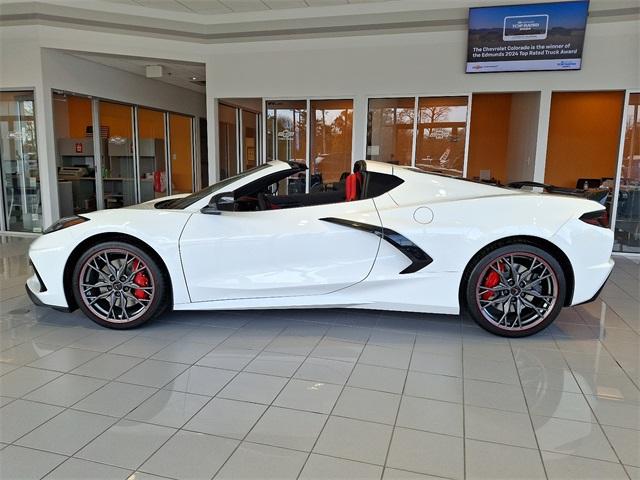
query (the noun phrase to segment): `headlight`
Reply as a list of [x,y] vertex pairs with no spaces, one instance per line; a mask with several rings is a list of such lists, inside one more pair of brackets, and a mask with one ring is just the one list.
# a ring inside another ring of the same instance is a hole
[[60,219],[44,230],[42,234],[46,234],[54,232],[76,225],[84,222],[89,220],[88,218],[74,215],[75,216],[64,217]]

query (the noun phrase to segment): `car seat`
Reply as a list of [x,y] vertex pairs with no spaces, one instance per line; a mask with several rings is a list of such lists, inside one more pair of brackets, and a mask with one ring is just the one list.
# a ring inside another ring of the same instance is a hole
[[356,162],[353,169],[353,173],[347,176],[345,183],[345,201],[351,201],[358,200],[361,198],[363,187],[363,177],[362,166],[361,162]]

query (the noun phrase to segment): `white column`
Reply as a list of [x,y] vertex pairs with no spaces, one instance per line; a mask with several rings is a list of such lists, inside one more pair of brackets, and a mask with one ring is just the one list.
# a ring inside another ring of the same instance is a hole
[[[55,141],[51,87],[46,82],[41,60],[40,76],[35,80],[35,90],[34,94],[36,131],[42,210],[42,222],[43,230],[59,218],[59,206]],[[42,49],[39,54],[42,55]]]
[[[220,180],[220,168],[218,128],[218,99],[215,97],[213,84],[215,76],[213,74],[214,67],[212,58],[208,58],[205,66],[207,82],[206,83],[206,103],[207,125],[208,179],[210,185]],[[201,187],[206,187],[206,184]]]
[[537,139],[533,181],[537,182],[544,183],[547,151],[548,135],[550,117],[552,90],[542,90],[540,96],[540,104],[538,122]]
[[367,97],[363,95],[359,95],[354,98],[353,120],[352,156],[352,166],[357,160],[362,160],[366,158],[367,118],[368,112]]

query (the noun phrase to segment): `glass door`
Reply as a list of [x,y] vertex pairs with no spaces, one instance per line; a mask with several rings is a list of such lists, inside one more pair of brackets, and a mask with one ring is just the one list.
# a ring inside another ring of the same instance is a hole
[[377,98],[369,99],[368,106],[367,151],[367,159],[408,166],[412,164],[412,156],[414,132],[415,102],[415,97],[405,98]]
[[32,91],[17,91],[13,92],[0,92],[0,184],[2,188],[3,208],[4,213],[2,226],[10,231],[29,232],[40,232],[42,228],[42,221],[40,187],[34,111],[34,97]]
[[310,161],[310,192],[318,191],[335,190],[340,188],[340,182],[345,180],[351,171],[352,153],[353,100],[314,100],[310,101],[311,111]]
[[[267,116],[267,160],[273,160],[292,161],[307,164],[307,100],[287,100],[285,101],[270,101],[266,102]],[[293,178],[289,177],[285,186],[285,190],[279,190],[283,194],[306,193],[306,173],[302,172]]]
[[53,104],[54,133],[56,146],[56,163],[58,175],[59,213],[62,217],[97,210],[96,183],[92,118],[92,102],[90,98],[66,94],[53,93]]
[[237,139],[237,109],[227,105],[219,104],[218,112],[219,118],[219,147],[220,169],[220,178],[221,180],[238,174]]
[[418,99],[418,111],[415,166],[428,171],[434,171],[453,176],[462,176],[464,168],[468,97],[423,97]]
[[243,171],[247,170],[256,166],[257,165],[259,141],[258,133],[259,131],[259,115],[254,112],[242,109],[241,108],[242,128],[242,162],[241,166]]
[[629,97],[629,102],[626,107],[624,128],[625,132],[618,198],[617,203],[617,213],[615,227],[615,239],[614,250],[623,252],[640,253],[640,93],[631,93]]
[[106,147],[102,151],[102,189],[104,201],[104,208],[118,208],[136,204],[136,182],[133,131],[133,109],[130,105],[126,105],[104,101],[99,101],[100,132],[101,138],[106,138]]
[[169,113],[170,156],[171,186],[171,194],[189,193],[193,192],[193,144],[192,123],[193,117],[173,113]]
[[140,181],[139,188],[141,203],[168,195],[166,167],[165,144],[165,114],[160,111],[143,108],[138,108],[137,115],[139,161],[138,174]]

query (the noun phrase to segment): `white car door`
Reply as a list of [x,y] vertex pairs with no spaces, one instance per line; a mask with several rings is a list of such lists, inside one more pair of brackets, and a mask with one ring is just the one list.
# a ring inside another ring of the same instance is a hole
[[378,234],[381,223],[372,199],[358,201],[272,210],[244,212],[222,211],[215,215],[197,212],[192,215],[181,236],[180,247],[184,273],[192,302],[233,299],[326,294],[352,285],[365,279],[373,266],[381,240]]

